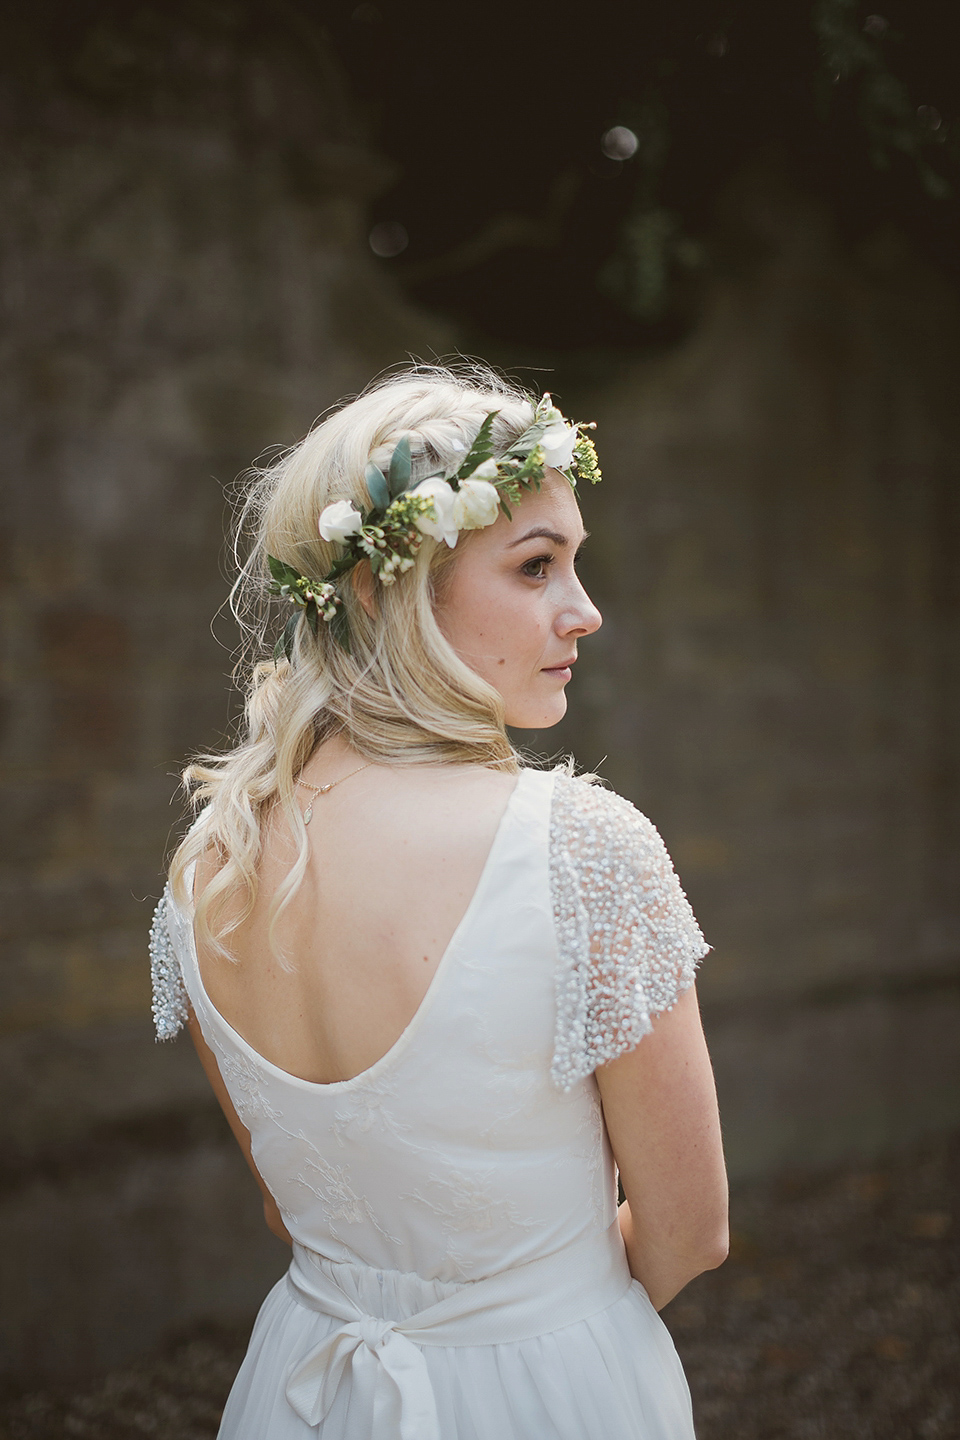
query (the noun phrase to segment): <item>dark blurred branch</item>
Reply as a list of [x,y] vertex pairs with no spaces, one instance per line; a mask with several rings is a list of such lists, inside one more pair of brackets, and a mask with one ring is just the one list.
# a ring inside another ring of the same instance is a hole
[[563,237],[563,224],[583,181],[576,172],[567,171],[557,177],[551,188],[546,212],[541,219],[512,214],[503,214],[488,221],[476,235],[442,255],[424,262],[397,267],[406,283],[415,285],[427,280],[471,270],[498,254],[515,247],[546,248],[560,244]]

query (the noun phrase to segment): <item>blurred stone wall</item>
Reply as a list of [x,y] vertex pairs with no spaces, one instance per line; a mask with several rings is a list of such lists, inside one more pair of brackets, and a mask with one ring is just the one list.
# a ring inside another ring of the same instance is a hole
[[[248,1317],[285,1259],[262,1225],[256,1193],[212,1104],[188,1044],[153,1045],[147,1013],[146,933],[168,843],[179,821],[174,777],[187,752],[222,739],[230,720],[230,623],[207,624],[224,600],[224,487],[266,447],[293,442],[325,406],[391,361],[449,348],[448,332],[401,302],[366,248],[365,204],[387,177],[369,150],[324,37],[280,6],[265,28],[241,7],[97,7],[98,21],[29,31],[2,95],[3,488],[1,782],[3,798],[0,1148],[4,1375],[67,1375],[108,1365],[194,1320]],[[605,484],[583,500],[594,536],[584,568],[608,619],[584,650],[564,732],[532,739],[542,750],[568,746],[644,807],[661,826],[715,952],[703,969],[703,997],[735,1173],[877,1150],[957,1119],[957,593],[956,298],[887,236],[843,259],[822,216],[756,178],[729,199],[727,247],[750,261],[719,279],[697,333],[667,359],[627,361],[593,385],[575,357],[554,379],[569,409],[600,420]]]
[[286,27],[282,8],[262,27],[253,8],[171,5],[82,7],[82,25],[69,7],[42,7],[44,24],[22,33],[0,97],[3,503],[0,928],[0,1171],[0,1367],[6,1375],[67,1374],[108,1364],[198,1315],[226,1321],[249,1315],[283,1264],[284,1249],[263,1230],[260,1205],[187,1042],[157,1048],[150,1033],[146,934],[169,842],[180,821],[175,778],[188,752],[222,741],[230,720],[231,622],[209,623],[225,600],[224,488],[267,447],[294,442],[323,409],[388,363],[446,346],[443,329],[413,314],[384,282],[366,243],[365,205],[387,175],[368,149],[322,32]]
[[669,358],[626,366],[614,383],[577,406],[599,419],[605,483],[583,503],[593,534],[584,566],[607,615],[605,628],[584,649],[565,738],[588,767],[597,765],[659,823],[715,953],[704,963],[700,988],[718,1077],[731,1171],[737,1175],[866,1155],[960,1121],[960,477],[960,318],[957,294],[910,256],[894,232],[877,234],[856,254],[842,255],[826,216],[760,171],[728,195],[720,239],[728,255],[753,259],[719,280],[697,333]]

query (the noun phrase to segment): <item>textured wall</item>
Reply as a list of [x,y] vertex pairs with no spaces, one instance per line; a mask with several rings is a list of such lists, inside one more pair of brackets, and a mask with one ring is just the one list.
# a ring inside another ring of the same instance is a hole
[[[0,1111],[0,1292],[4,1297],[2,1367],[16,1374],[63,1373],[108,1363],[194,1316],[247,1316],[282,1263],[280,1248],[263,1229],[258,1198],[220,1122],[209,1120],[209,1093],[188,1045],[155,1048],[150,1034],[146,931],[172,827],[179,821],[174,778],[188,752],[222,737],[229,718],[229,654],[208,627],[223,598],[224,487],[267,446],[295,441],[322,409],[387,363],[446,344],[441,328],[412,314],[384,284],[366,244],[364,205],[386,176],[364,142],[321,34],[284,29],[283,11],[263,31],[237,7],[100,7],[81,25],[69,8],[52,15],[42,37],[21,35],[17,70],[4,75],[0,180],[4,474],[0,734],[0,1073],[6,1102]],[[229,648],[236,634],[223,620],[215,627]]]
[[716,953],[704,965],[702,991],[716,1055],[732,1165],[739,1173],[866,1152],[960,1118],[960,1049],[955,1045],[960,949],[960,454],[956,386],[960,363],[957,295],[913,262],[893,235],[877,235],[859,255],[842,257],[824,216],[758,175],[728,196],[727,252],[755,258],[722,280],[694,337],[668,360],[626,367],[614,384],[584,403],[601,423],[605,484],[586,502],[595,537],[588,572],[608,611],[605,629],[587,646],[568,733],[587,765],[609,755],[604,772],[660,823]]
[[16,90],[7,99],[7,157],[3,169],[3,425],[9,547],[2,570],[5,621],[3,754],[6,862],[4,1008],[7,1027],[91,1023],[139,1014],[144,996],[142,968],[127,963],[142,944],[142,912],[134,897],[151,893],[169,825],[170,773],[188,750],[222,733],[228,717],[227,657],[206,628],[222,601],[223,487],[267,445],[294,440],[326,405],[381,365],[439,337],[386,294],[365,244],[362,204],[384,176],[361,144],[322,49],[295,68],[286,51],[265,54],[255,35],[185,29],[156,16],[147,32],[93,28],[54,92],[24,117]]
[[[222,599],[223,488],[265,446],[292,442],[328,403],[388,362],[449,344],[440,326],[402,305],[365,248],[364,204],[385,177],[368,152],[321,34],[289,30],[281,8],[264,32],[233,8],[103,6],[97,24],[56,27],[4,84],[2,195],[4,530],[2,558],[0,1037],[4,1363],[14,1375],[65,1374],[122,1359],[187,1319],[247,1315],[283,1262],[187,1046],[153,1047],[147,1015],[146,929],[172,824],[173,776],[189,749],[218,740],[229,718],[228,654],[206,628]],[[605,485],[584,499],[594,539],[586,570],[608,615],[604,631],[585,648],[564,741],[645,808],[662,827],[715,951],[702,983],[733,1165],[739,1173],[880,1148],[960,1115],[957,1063],[957,593],[956,298],[882,235],[861,256],[842,258],[821,216],[756,180],[729,198],[728,269],[694,337],[665,360],[625,360],[610,383],[592,389],[573,362],[555,378],[571,410],[600,420]]]

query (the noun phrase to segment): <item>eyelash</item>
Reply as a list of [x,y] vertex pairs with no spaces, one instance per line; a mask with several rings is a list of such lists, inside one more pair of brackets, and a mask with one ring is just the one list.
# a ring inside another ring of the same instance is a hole
[[[555,563],[555,555],[546,554],[531,559],[522,566],[522,572],[532,579],[541,579],[546,578],[545,574],[530,573],[534,569],[542,570]],[[578,549],[574,557],[574,566],[578,563],[582,554],[582,549]]]
[[532,559],[524,563],[522,570],[529,578],[538,579],[546,578],[544,574],[531,573],[535,570],[540,570],[554,563],[554,557],[551,555],[543,555]]

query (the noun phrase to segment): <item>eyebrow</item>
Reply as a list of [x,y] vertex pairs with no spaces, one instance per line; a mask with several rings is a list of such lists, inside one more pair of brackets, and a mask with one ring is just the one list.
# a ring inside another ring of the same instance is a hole
[[[565,547],[569,545],[570,541],[568,536],[544,526],[533,527],[517,539],[510,542],[506,548],[513,548],[535,538],[547,539],[559,547]],[[582,539],[586,541],[590,532],[584,531]]]

